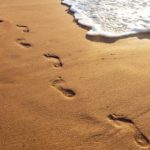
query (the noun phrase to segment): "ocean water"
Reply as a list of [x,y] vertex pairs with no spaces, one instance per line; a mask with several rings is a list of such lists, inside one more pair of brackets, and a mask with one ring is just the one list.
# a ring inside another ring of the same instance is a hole
[[92,36],[99,35],[109,37],[119,37],[142,32],[150,32],[150,0],[62,0],[62,3],[69,5],[72,12],[74,12],[75,19],[77,20],[79,24],[86,26],[87,26],[91,29],[87,32],[87,34]]

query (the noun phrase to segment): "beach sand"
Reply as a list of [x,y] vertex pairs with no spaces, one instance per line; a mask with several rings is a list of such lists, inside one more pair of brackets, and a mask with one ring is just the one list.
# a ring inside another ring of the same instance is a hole
[[86,36],[87,30],[76,24],[72,16],[68,12],[68,7],[60,4],[60,0],[33,0],[27,1],[13,0],[0,0],[0,98],[0,150],[138,150],[150,148],[150,126],[149,128],[150,120],[150,34],[144,34],[115,40],[99,37],[90,38]]

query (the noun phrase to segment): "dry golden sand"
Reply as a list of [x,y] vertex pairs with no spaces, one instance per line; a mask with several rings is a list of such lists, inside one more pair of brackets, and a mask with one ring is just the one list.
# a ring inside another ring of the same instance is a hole
[[97,38],[93,38],[89,40],[85,37],[86,30],[80,27],[73,21],[73,17],[67,13],[67,7],[60,4],[60,0],[28,0],[24,1],[16,0],[0,0],[0,19],[4,21],[0,21],[0,150],[134,150],[149,149],[150,129],[150,35],[148,34],[125,38],[114,41],[107,39]]

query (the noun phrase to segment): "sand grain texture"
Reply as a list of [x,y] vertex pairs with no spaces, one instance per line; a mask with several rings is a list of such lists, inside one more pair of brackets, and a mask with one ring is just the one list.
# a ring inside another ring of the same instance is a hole
[[27,1],[13,0],[0,0],[0,64],[0,150],[101,150],[134,150],[149,149],[150,129],[150,68],[150,34],[143,34],[136,36],[115,40],[99,37],[92,38],[85,36],[86,30],[78,26],[71,15],[67,13],[68,8],[61,5],[59,0],[33,0]]

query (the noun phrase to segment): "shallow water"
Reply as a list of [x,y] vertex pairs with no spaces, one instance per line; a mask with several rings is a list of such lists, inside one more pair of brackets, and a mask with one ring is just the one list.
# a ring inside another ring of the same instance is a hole
[[118,37],[127,35],[131,34],[135,34],[141,32],[150,32],[150,0],[63,0],[62,2],[70,6],[70,10],[74,12],[75,19],[81,24],[85,26],[87,26],[91,28],[92,29],[86,33],[89,35],[101,35],[109,37]]

